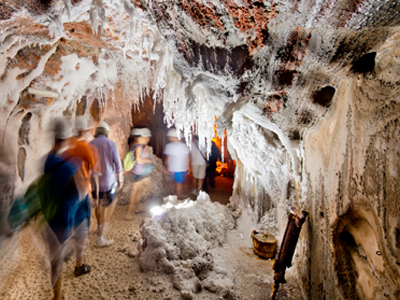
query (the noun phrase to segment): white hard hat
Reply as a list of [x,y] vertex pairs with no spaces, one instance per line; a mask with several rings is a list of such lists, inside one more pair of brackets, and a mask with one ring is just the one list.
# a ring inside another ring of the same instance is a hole
[[177,132],[178,131],[174,128],[170,129],[169,129],[167,133],[167,136],[170,137],[174,137],[179,138]]
[[103,128],[107,130],[108,131],[110,131],[108,124],[104,121],[101,121],[97,126],[97,128]]
[[88,130],[90,129],[89,122],[88,118],[85,116],[77,116],[75,119],[75,130],[77,131]]
[[131,130],[130,135],[133,136],[147,137],[151,137],[151,131],[147,128],[135,128]]
[[54,124],[54,128],[55,138],[61,140],[66,139],[72,136],[71,127],[71,126],[67,120],[63,118],[57,118]]

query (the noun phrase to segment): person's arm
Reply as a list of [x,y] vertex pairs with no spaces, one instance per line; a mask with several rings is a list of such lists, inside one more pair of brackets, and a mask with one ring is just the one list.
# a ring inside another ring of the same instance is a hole
[[136,148],[135,153],[135,160],[140,164],[152,163],[151,159],[147,158],[143,158],[142,159],[141,154],[144,148],[139,146],[139,147]]
[[93,190],[95,197],[94,202],[96,207],[98,205],[99,195],[99,176],[98,176],[95,174],[92,175],[92,180],[94,191]]
[[169,173],[168,170],[168,155],[164,154],[164,173]]
[[118,189],[122,188],[123,182],[123,170],[120,157],[119,158],[119,153],[117,148],[115,144],[114,143],[113,152],[113,161],[116,175],[118,183]]

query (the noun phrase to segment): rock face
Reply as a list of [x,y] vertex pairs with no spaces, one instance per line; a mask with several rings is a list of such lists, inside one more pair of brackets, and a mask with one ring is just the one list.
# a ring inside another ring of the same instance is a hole
[[[51,147],[51,136],[47,129],[52,118],[64,114],[73,120],[75,115],[91,114],[95,123],[105,119],[111,126],[111,138],[116,141],[122,154],[126,149],[126,139],[133,123],[131,108],[145,101],[162,104],[165,122],[183,130],[187,138],[192,127],[197,128],[201,140],[209,143],[214,132],[215,117],[220,135],[227,128],[228,148],[237,165],[232,206],[243,209],[249,207],[253,222],[270,229],[277,237],[282,237],[288,211],[292,208],[309,211],[309,219],[303,228],[293,266],[302,282],[306,297],[317,299],[400,299],[400,240],[399,173],[400,61],[399,1],[302,1],[288,2],[235,0],[211,1],[198,0],[36,1],[13,0],[0,2],[0,81],[0,128],[14,137],[15,158],[0,162],[8,166],[10,161],[16,161],[9,182],[1,182],[7,204],[13,193],[21,193],[40,170],[40,159]],[[52,90],[60,95],[57,99],[40,97],[27,93],[27,87]]]

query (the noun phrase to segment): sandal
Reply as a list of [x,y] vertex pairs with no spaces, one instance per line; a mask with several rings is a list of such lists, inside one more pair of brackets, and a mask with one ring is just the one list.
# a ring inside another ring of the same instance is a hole
[[76,277],[81,276],[81,275],[89,273],[91,271],[91,267],[89,265],[81,264],[83,265],[79,267],[75,267],[74,273]]

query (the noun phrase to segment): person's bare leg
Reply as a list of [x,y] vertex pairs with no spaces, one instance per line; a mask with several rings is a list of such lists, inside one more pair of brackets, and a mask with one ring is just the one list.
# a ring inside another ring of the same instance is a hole
[[204,180],[205,179],[197,179],[197,192],[199,193],[202,189],[203,184]]
[[97,224],[98,227],[100,227],[101,223],[103,223],[102,217],[103,215],[103,206],[101,204],[102,200],[97,200],[97,205],[95,209]]
[[102,214],[101,218],[102,222],[99,227],[98,236],[98,245],[102,247],[108,246],[112,245],[114,241],[112,240],[108,240],[104,238],[104,234],[105,228],[114,210],[117,200],[118,199],[114,199],[114,200],[110,205],[106,207],[102,207],[101,214],[102,212]]
[[142,185],[141,199],[149,195],[150,192],[153,186],[151,179],[151,177],[147,177],[141,181]]
[[181,194],[182,188],[182,184],[178,183],[176,185],[176,194],[178,199],[179,199]]
[[137,201],[139,188],[139,182],[133,182],[130,196],[129,201],[128,210],[126,214],[126,218],[128,219],[132,217],[131,216],[132,210],[135,205]]
[[117,202],[117,198],[115,198],[112,203],[108,206],[103,208],[104,210],[104,219],[103,224],[109,223],[108,222],[112,215]]
[[76,252],[76,267],[81,267],[83,264],[83,260],[87,247],[89,234],[88,231],[87,221],[86,219],[77,227],[76,232],[75,248]]
[[61,288],[62,284],[62,275],[60,274],[58,278],[53,287],[53,289],[54,295],[53,300],[62,300]]

